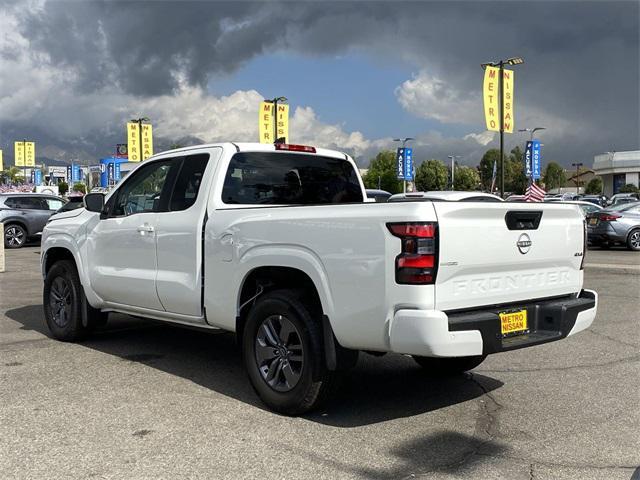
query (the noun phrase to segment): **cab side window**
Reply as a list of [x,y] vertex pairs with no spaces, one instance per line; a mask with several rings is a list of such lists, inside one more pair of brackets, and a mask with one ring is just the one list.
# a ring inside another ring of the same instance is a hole
[[170,175],[175,173],[176,167],[180,164],[174,159],[170,159],[151,163],[142,167],[126,179],[126,183],[118,190],[110,210],[110,216],[127,216],[138,213],[163,211],[162,205],[163,197],[167,197],[167,186],[171,186]]
[[177,176],[169,204],[169,211],[175,211],[186,210],[194,204],[196,200],[204,173],[209,160],[209,154],[199,154],[195,155],[186,156],[182,162],[180,170]]

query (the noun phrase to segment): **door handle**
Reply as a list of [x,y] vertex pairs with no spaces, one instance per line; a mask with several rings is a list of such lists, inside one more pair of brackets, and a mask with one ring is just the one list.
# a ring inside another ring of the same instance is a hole
[[146,233],[150,233],[154,232],[154,227],[148,224],[145,224],[138,227],[137,226],[137,231],[141,233],[142,234]]

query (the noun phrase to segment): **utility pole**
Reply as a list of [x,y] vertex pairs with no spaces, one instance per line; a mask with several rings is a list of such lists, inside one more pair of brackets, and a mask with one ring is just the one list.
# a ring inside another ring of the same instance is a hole
[[460,156],[458,155],[448,155],[447,158],[451,159],[451,191],[455,190],[454,181],[455,161],[456,158],[460,158]]
[[579,168],[584,164],[580,162],[578,163],[572,163],[572,166],[576,167],[576,175],[575,179],[576,185],[576,193],[579,194]]

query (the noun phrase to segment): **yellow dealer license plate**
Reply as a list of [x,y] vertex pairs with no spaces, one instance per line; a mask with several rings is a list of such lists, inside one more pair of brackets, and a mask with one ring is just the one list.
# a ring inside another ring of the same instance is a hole
[[498,313],[501,321],[501,331],[504,336],[512,334],[525,333],[528,331],[527,310],[519,310],[516,311]]

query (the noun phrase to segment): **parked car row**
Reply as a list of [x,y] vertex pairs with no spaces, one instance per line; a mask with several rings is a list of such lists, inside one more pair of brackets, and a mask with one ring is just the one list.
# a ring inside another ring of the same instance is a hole
[[18,192],[0,193],[0,223],[4,223],[4,242],[5,248],[22,248],[30,239],[38,237],[51,216],[58,213],[83,207],[83,197],[79,195],[63,198],[55,195]]

